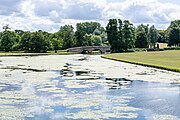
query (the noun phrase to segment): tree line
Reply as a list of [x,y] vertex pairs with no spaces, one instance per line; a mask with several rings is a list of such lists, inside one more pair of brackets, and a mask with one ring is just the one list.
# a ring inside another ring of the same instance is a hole
[[154,25],[150,26],[148,24],[146,25],[141,24],[136,27],[131,23],[127,20],[122,21],[121,19],[110,19],[108,24],[106,28],[107,34],[107,38],[111,47],[112,52],[121,52],[129,50],[127,49],[140,48],[155,48],[155,46],[157,42],[162,43],[168,43],[169,46],[180,46],[180,20],[176,20],[171,22],[170,26],[165,30],[157,30]]
[[35,32],[25,31],[21,30],[17,30],[11,31],[7,25],[3,27],[4,31],[0,33],[0,51],[6,51],[4,52],[13,51],[36,52],[45,52],[49,50],[62,50],[73,47],[84,46],[111,46],[111,52],[122,52],[134,48],[146,48],[150,47],[154,49],[156,42],[163,42],[168,43],[169,46],[180,46],[180,20],[176,20],[171,22],[170,26],[165,30],[157,30],[153,24],[152,26],[141,24],[136,27],[128,20],[114,19],[110,19],[106,27],[106,28],[102,27],[100,23],[96,22],[85,22],[76,24],[76,30],[70,25],[65,25],[60,27],[59,31],[52,33],[40,30]]
[[74,26],[69,25],[65,25],[60,27],[59,31],[55,32],[56,33],[51,33],[44,31],[41,30],[34,32],[19,30],[17,30],[11,31],[9,27],[5,26],[3,27],[4,31],[0,33],[0,51],[6,51],[4,52],[14,51],[35,52],[45,52],[49,50],[62,50],[73,47],[84,46],[101,46],[108,45],[107,42],[105,29],[102,27],[100,23],[94,22],[85,22],[83,23],[77,23],[76,28],[76,32],[73,27]]

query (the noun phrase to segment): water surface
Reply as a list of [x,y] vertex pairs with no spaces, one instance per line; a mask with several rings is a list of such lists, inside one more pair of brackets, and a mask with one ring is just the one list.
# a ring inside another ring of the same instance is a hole
[[[165,82],[158,82],[165,79],[164,76],[166,76],[168,80],[174,80],[170,82],[179,80],[179,73],[176,73],[132,65],[124,63],[105,60],[97,56],[92,56],[75,55],[71,56],[54,56],[32,57],[8,57],[0,58],[2,61],[0,67],[0,119],[24,119],[29,120],[34,119],[43,120],[50,119],[54,120],[65,119],[94,119],[143,120],[149,119],[150,120],[176,120],[180,119],[180,88],[179,84],[172,84]],[[153,80],[149,81],[147,80],[151,77]],[[133,70],[137,68],[137,72]],[[141,73],[149,73],[147,74],[139,74]],[[141,71],[138,70],[142,67]],[[160,72],[163,76],[159,75]],[[134,79],[138,77],[140,79]]]

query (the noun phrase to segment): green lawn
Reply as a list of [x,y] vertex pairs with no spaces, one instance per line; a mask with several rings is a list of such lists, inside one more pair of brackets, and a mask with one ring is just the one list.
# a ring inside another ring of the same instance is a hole
[[74,54],[78,54],[74,52],[68,52],[60,50],[59,52],[58,50],[56,54],[55,51],[49,51],[46,53],[24,53],[23,51],[19,51],[7,52],[0,52],[0,56],[33,56],[48,55],[65,55]]
[[175,51],[176,50],[172,51],[168,51],[152,52],[144,52],[126,53],[122,53],[108,54],[101,57],[106,58],[114,60],[126,62],[136,64],[152,67],[156,67],[157,68],[169,70],[173,71],[180,72],[180,50],[178,51],[179,50]]

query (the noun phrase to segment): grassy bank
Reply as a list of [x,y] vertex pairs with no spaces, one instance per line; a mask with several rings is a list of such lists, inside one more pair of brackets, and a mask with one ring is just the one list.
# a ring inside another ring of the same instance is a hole
[[171,71],[180,72],[180,51],[179,51],[173,50],[175,51],[169,51],[151,52],[144,52],[126,53],[122,53],[108,54],[101,57],[105,58],[118,61],[126,62],[134,64],[142,65],[144,66],[153,67],[161,69],[169,70]]
[[3,56],[34,56],[49,55],[65,55],[76,54],[78,53],[73,52],[61,51],[57,51],[57,53],[54,52],[56,51],[49,51],[46,53],[25,53],[22,51],[15,51],[11,52],[0,52],[0,56],[2,57]]

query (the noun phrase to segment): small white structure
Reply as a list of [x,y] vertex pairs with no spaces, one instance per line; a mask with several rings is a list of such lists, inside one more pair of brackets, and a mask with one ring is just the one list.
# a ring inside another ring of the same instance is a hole
[[166,43],[158,43],[157,41],[156,45],[156,49],[157,48],[161,49],[168,48],[168,44]]

